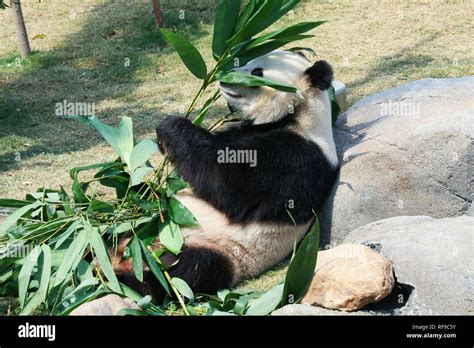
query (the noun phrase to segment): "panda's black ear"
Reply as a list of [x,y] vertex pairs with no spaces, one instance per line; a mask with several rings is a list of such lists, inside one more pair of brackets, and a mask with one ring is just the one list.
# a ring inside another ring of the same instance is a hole
[[333,70],[330,64],[323,60],[317,62],[312,66],[305,71],[305,74],[309,76],[312,87],[316,87],[322,90],[325,90],[329,88],[333,79]]

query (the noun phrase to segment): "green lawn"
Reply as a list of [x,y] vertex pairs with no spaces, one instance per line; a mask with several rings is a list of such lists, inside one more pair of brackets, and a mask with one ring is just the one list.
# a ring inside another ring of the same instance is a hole
[[[112,125],[123,115],[133,116],[136,136],[154,138],[154,128],[165,115],[182,115],[200,84],[182,65],[176,53],[167,48],[156,29],[150,1],[75,0],[65,1],[44,0],[40,1],[24,1],[23,8],[34,54],[26,61],[19,61],[11,9],[0,11],[0,193],[0,197],[22,198],[24,194],[41,186],[70,185],[68,170],[73,167],[107,160],[113,154],[96,133],[75,122],[55,116],[55,103],[65,100],[76,102],[95,102],[97,115]],[[313,59],[326,59],[333,65],[337,79],[347,84],[350,104],[366,95],[410,81],[428,77],[456,77],[474,74],[474,59],[472,46],[474,1],[399,2],[387,1],[304,1],[279,24],[327,19],[328,23],[314,30],[315,38],[302,41],[297,45],[312,47],[319,55]],[[165,1],[163,8],[167,27],[175,27],[202,51],[208,65],[213,64],[210,53],[213,10],[208,4],[213,1]],[[258,279],[244,284],[249,287],[268,288],[284,275],[285,266],[281,265]],[[209,116],[216,117],[224,113],[227,107],[221,102]]]

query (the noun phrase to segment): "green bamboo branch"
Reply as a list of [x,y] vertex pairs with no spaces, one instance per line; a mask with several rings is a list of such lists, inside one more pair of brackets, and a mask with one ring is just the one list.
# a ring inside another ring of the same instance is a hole
[[[187,316],[191,316],[190,315],[183,300],[181,295],[175,286],[172,284],[170,275],[169,274],[166,270],[163,270],[164,275],[176,296],[177,296],[179,302],[183,309],[183,310]],[[150,246],[146,247],[150,252],[152,256],[159,265],[161,263],[157,256],[155,254]]]

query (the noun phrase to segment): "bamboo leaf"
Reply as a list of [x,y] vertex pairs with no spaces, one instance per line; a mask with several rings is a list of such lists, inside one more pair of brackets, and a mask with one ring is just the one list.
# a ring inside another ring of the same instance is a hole
[[137,279],[141,282],[143,282],[143,262],[142,253],[139,240],[138,237],[135,236],[131,241],[130,245],[130,249],[131,255],[133,259],[133,267],[134,273]]
[[91,228],[90,237],[90,244],[94,251],[97,259],[100,265],[102,271],[113,287],[114,288],[120,288],[120,285],[113,269],[106,247],[104,241],[96,228]]
[[254,35],[264,30],[274,23],[299,3],[299,0],[265,0],[263,1],[259,1],[251,15],[246,22],[242,25],[240,30],[227,41],[228,46],[231,47],[250,38]]
[[96,279],[93,274],[93,268],[91,264],[83,259],[78,264],[76,271],[77,276],[81,282],[83,282],[88,279],[92,278]]
[[124,308],[120,310],[116,315],[121,316],[128,316],[126,315],[135,316],[144,316],[147,314],[143,311],[141,310],[126,308]]
[[132,172],[139,167],[149,160],[154,154],[159,152],[157,144],[153,141],[149,139],[145,139],[136,145],[133,149],[131,155],[131,170]]
[[56,243],[54,247],[54,249],[58,249],[71,235],[72,233],[76,232],[79,228],[83,226],[82,221],[83,220],[76,220],[62,233],[57,237],[50,240],[50,244]]
[[141,240],[139,240],[140,245],[144,256],[145,256],[145,261],[148,266],[156,278],[160,283],[168,294],[170,293],[169,285],[168,284],[162,272],[157,263],[149,251]]
[[145,309],[151,308],[149,307],[152,306],[152,298],[150,295],[146,295],[137,302],[137,304],[140,308]]
[[40,278],[40,284],[38,292],[39,292],[41,296],[41,300],[43,303],[46,299],[48,292],[49,284],[51,275],[52,257],[50,247],[46,244],[41,245],[41,254],[38,260],[38,269],[41,275]]
[[136,169],[135,170],[132,174],[130,180],[130,185],[133,186],[137,185],[143,182],[144,182],[144,177],[153,171],[153,168],[147,166],[143,166]]
[[122,173],[124,168],[126,164],[122,162],[109,162],[105,163],[101,163],[100,167],[102,168],[94,175],[94,178],[98,178],[106,176],[116,175]]
[[134,290],[130,288],[124,284],[121,284],[121,290],[116,293],[127,297],[131,299],[136,302],[140,301],[140,298],[141,300],[143,296],[138,293]]
[[194,299],[194,294],[193,292],[187,283],[182,279],[177,277],[173,277],[170,282],[177,289],[180,294],[186,297],[192,302]]
[[42,203],[37,201],[22,207],[13,212],[0,226],[0,236],[3,236],[7,231],[10,227],[17,223],[17,222],[22,216],[26,214],[30,211],[42,205]]
[[260,297],[250,302],[249,306],[246,313],[248,315],[266,315],[270,314],[274,310],[275,310],[282,300],[282,297],[284,286],[283,284],[279,284],[271,289],[265,293]]
[[295,303],[299,301],[305,294],[313,278],[316,265],[319,243],[319,223],[316,216],[316,219],[314,223],[300,245],[290,264],[285,278],[283,294],[281,302],[281,306],[290,302]]
[[230,292],[230,290],[228,289],[220,289],[222,290],[218,290],[217,295],[219,299],[223,302],[225,302],[226,294],[227,296]]
[[130,176],[127,172],[123,171],[118,171],[117,170],[109,172],[109,175],[102,177],[99,181],[103,186],[112,187],[116,189],[117,198],[121,199],[125,197],[128,188],[130,183]]
[[168,186],[168,190],[173,194],[183,189],[188,187],[188,185],[185,181],[180,178],[168,178],[167,181]]
[[[119,234],[127,232],[133,229],[137,229],[138,228],[142,225],[148,222],[153,218],[150,217],[141,217],[135,220],[132,220],[115,225],[112,226],[114,234]],[[153,204],[153,201],[148,203]],[[147,201],[142,201],[145,202],[149,202]]]
[[40,246],[36,246],[24,260],[24,262],[21,268],[18,278],[18,290],[20,305],[23,308],[25,304],[25,301],[28,290],[28,288],[33,270],[37,262],[39,256],[41,252]]
[[214,57],[216,60],[223,54],[227,47],[226,42],[233,34],[235,25],[239,17],[239,13],[241,2],[240,0],[219,0],[217,5],[214,26],[213,38],[212,47]]
[[169,30],[165,29],[160,30],[164,37],[167,42],[175,48],[178,54],[183,62],[190,72],[198,78],[204,80],[207,75],[207,68],[203,58],[197,49],[189,42],[179,35]]
[[87,209],[88,214],[97,213],[110,213],[110,214],[114,213],[114,206],[104,201],[97,200],[93,200],[90,204]]
[[70,175],[71,179],[72,179],[80,173],[80,172],[94,169],[107,167],[111,165],[115,164],[115,162],[102,162],[104,163],[99,163],[85,166],[77,167],[72,168],[70,171]]
[[195,226],[199,224],[191,212],[180,202],[174,198],[169,198],[169,202],[171,210],[171,217],[174,222],[180,225],[187,226]]
[[75,203],[88,203],[91,201],[88,197],[85,192],[87,188],[87,184],[86,186],[81,185],[76,177],[73,180],[73,184],[72,189]]
[[331,112],[332,124],[334,125],[336,122],[341,110],[339,106],[339,104],[336,97],[335,90],[333,85],[332,84],[328,90],[328,95],[331,102]]
[[74,270],[77,265],[82,258],[85,249],[88,243],[90,232],[90,228],[82,228],[73,240],[63,257],[63,261],[60,265],[56,273],[56,277],[55,281],[54,286],[61,284],[66,278],[71,271]]
[[244,295],[239,298],[235,304],[233,311],[235,314],[240,315],[244,315],[248,306],[249,302],[253,299],[254,299],[259,297],[263,295],[259,292],[255,292],[247,295]]
[[75,119],[96,129],[126,164],[130,167],[130,157],[134,147],[133,138],[133,127],[131,117],[122,117],[118,127],[113,127],[102,123],[99,119],[94,116],[90,117],[80,116],[68,116],[68,118]]
[[280,48],[288,43],[307,38],[314,37],[311,35],[296,35],[294,36],[288,37],[276,40],[272,40],[250,48],[243,50],[237,54],[234,58],[230,57],[221,63],[222,66],[218,69],[221,71],[226,71],[232,68],[231,64],[234,64],[234,60],[238,59],[239,66],[242,66],[254,59],[261,56]]
[[20,313],[20,315],[28,315],[30,314],[41,304],[42,300],[41,293],[37,290],[30,298],[26,304],[22,309]]
[[98,284],[99,282],[100,281],[96,278],[94,277],[92,278],[88,278],[83,281],[71,292],[62,299],[62,302],[64,302],[69,299],[82,290],[88,287],[94,286]]
[[266,79],[256,76],[241,72],[233,71],[223,76],[218,78],[219,81],[230,84],[237,84],[239,85],[256,87],[257,86],[267,86],[279,90],[287,92],[294,93],[302,97],[301,93],[296,87],[284,84]]
[[265,1],[266,0],[251,0],[247,2],[247,3],[240,14],[237,22],[235,28],[235,32],[239,32],[242,28],[255,13]]
[[160,243],[164,246],[171,252],[176,255],[179,254],[184,243],[184,239],[180,229],[176,223],[169,221],[169,223],[164,225],[161,230],[159,234],[160,239]]
[[246,48],[246,49],[254,47],[270,39],[275,40],[290,38],[296,36],[313,29],[325,23],[327,21],[318,21],[316,22],[302,22],[289,27],[285,28],[275,31],[269,33],[261,36],[251,41],[251,42]]
[[204,104],[198,116],[193,120],[193,124],[200,126],[206,117],[207,114],[209,110],[212,105],[220,96],[220,92],[221,91],[217,90],[214,95],[207,100]]
[[20,208],[28,205],[32,203],[33,202],[25,200],[7,199],[0,199],[0,207]]
[[80,172],[100,168],[110,163],[106,163],[102,163],[85,166],[72,168],[70,171],[70,176],[73,180],[73,184],[72,188],[74,197],[74,201],[77,203],[89,203],[90,201],[85,192],[88,186],[79,182],[78,176]]
[[56,310],[50,314],[54,315],[66,315],[83,303],[93,299],[97,297],[101,294],[107,291],[103,288],[95,289],[99,282],[99,281],[96,277],[86,279],[79,284],[76,288],[63,297],[60,303],[62,305],[59,314]]

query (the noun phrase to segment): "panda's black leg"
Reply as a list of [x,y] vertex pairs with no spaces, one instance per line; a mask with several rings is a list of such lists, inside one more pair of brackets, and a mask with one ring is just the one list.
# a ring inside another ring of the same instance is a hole
[[[208,248],[195,246],[185,246],[180,254],[178,263],[170,268],[169,273],[171,277],[177,277],[183,279],[190,287],[195,292],[211,294],[216,294],[217,290],[230,287],[232,283],[233,275],[233,270],[232,265],[228,258],[219,252]],[[177,260],[173,257],[168,255],[160,259],[166,264],[172,264]]]
[[[171,267],[168,271],[171,277],[177,277],[183,279],[195,293],[216,294],[217,290],[231,287],[233,278],[233,269],[230,261],[222,254],[216,251],[203,247],[192,246],[188,247],[185,246],[180,254],[178,263]],[[133,273],[132,269],[127,270],[116,271],[119,281],[143,295],[152,295],[154,303],[159,304],[163,302],[166,293],[162,286],[149,269],[144,271],[144,279],[143,283],[138,281]],[[177,261],[177,257],[170,254],[161,257],[161,261],[166,265],[172,265]]]

